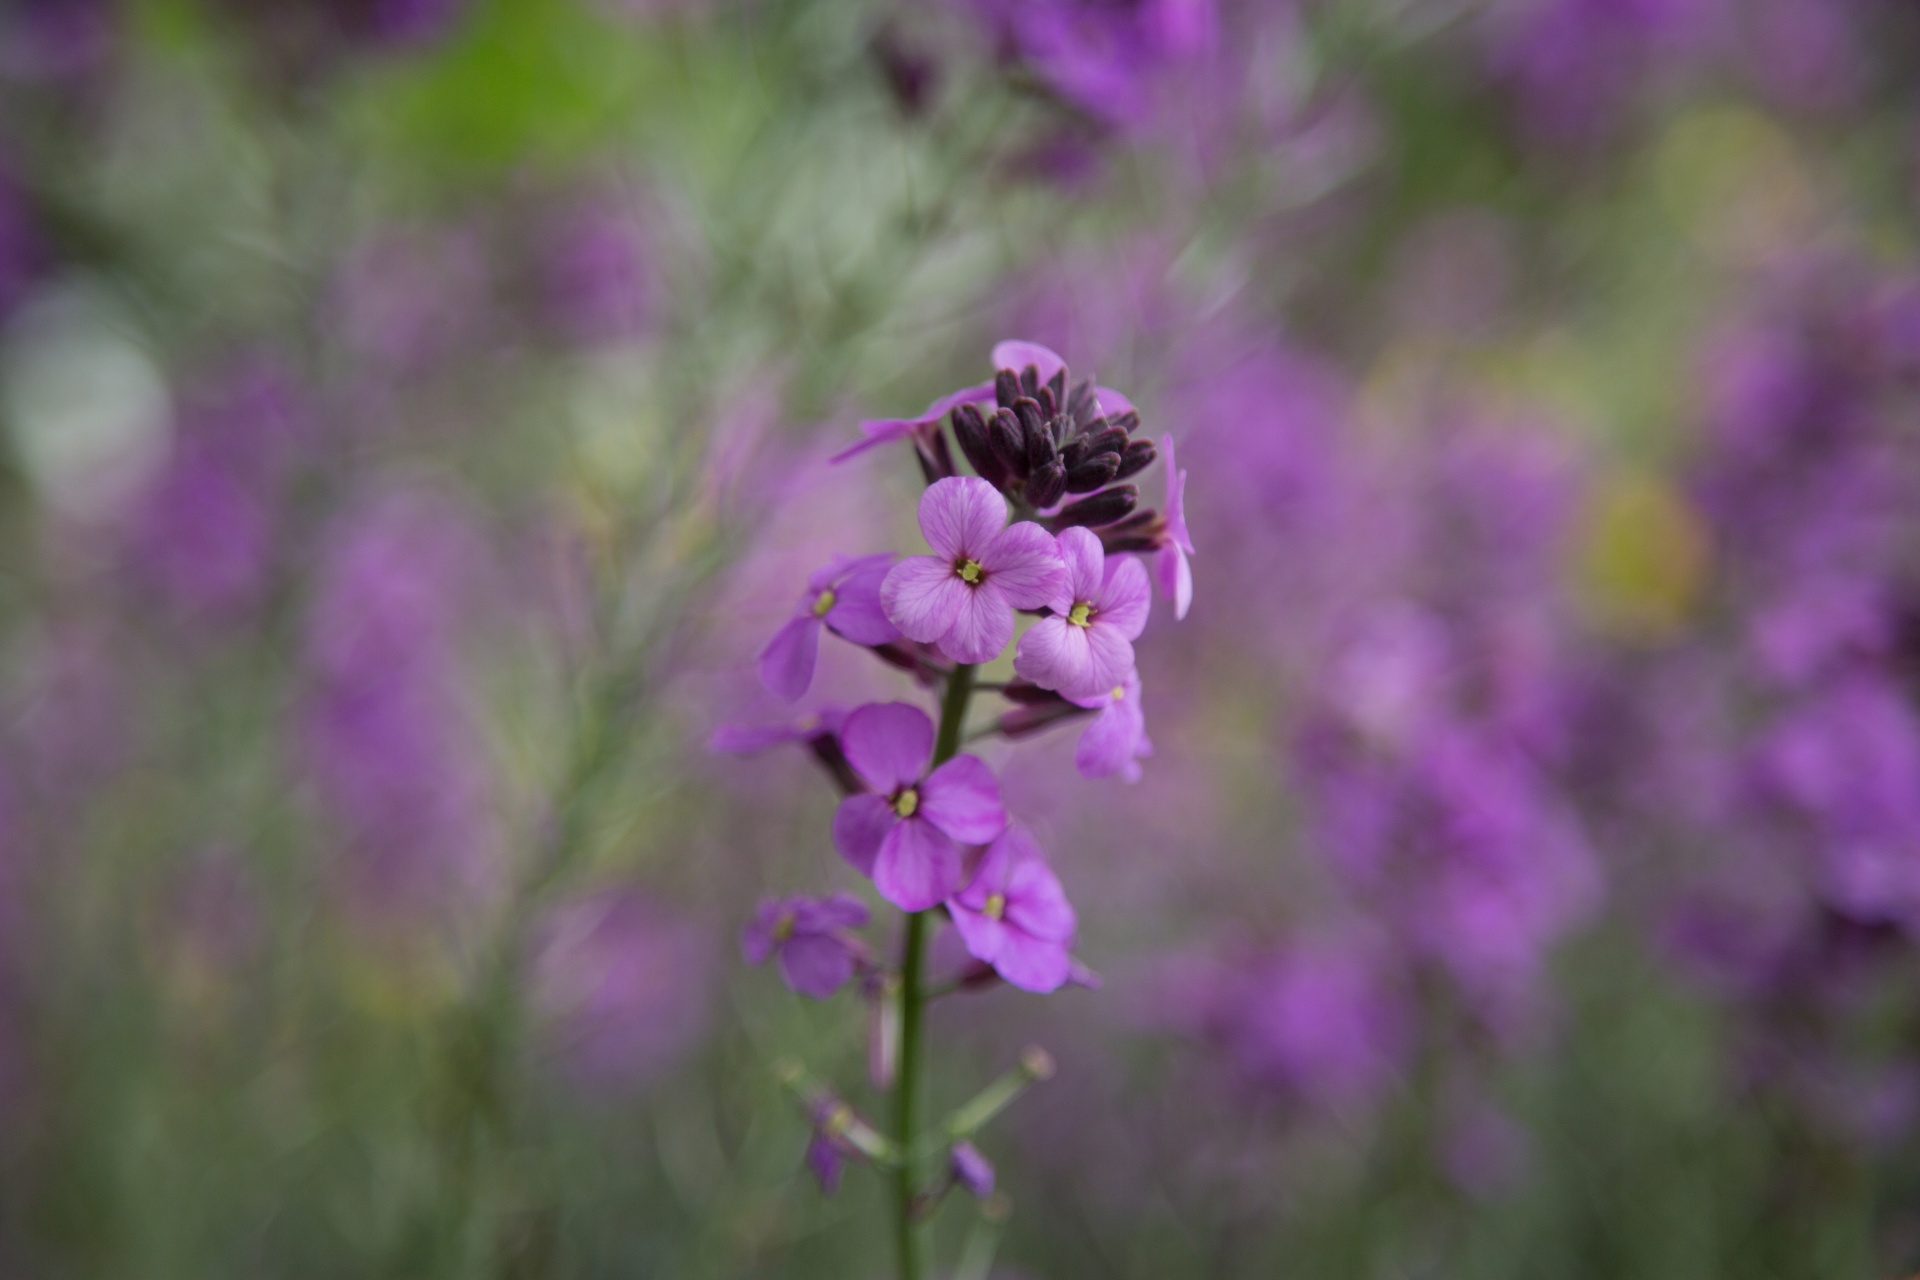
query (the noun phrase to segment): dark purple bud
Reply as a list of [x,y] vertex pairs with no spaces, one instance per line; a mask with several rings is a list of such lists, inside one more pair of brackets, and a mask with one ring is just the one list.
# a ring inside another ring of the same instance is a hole
[[1065,366],[1061,366],[1047,382],[1046,389],[1051,390],[1053,402],[1057,405],[1064,404],[1067,379],[1067,372]]
[[1075,385],[1067,399],[1067,411],[1069,416],[1083,428],[1097,416],[1097,405],[1091,381],[1086,381]]
[[1010,409],[1004,407],[996,410],[988,424],[990,448],[1010,477],[1023,480],[1027,474],[1027,450],[1021,425]]
[[1130,442],[1122,455],[1116,478],[1127,478],[1142,471],[1154,461],[1157,455],[1155,447],[1150,440],[1142,439]]
[[1129,434],[1139,429],[1140,421],[1137,411],[1131,409],[1116,415],[1108,415],[1109,424],[1116,427]]
[[1021,705],[1001,715],[995,723],[996,730],[1011,741],[1038,734],[1067,721],[1095,714],[1092,710],[1080,707],[1063,699],[1057,701],[1033,705]]
[[1068,470],[1066,474],[1066,492],[1077,494],[1090,493],[1101,488],[1115,478],[1120,466],[1121,459],[1113,453],[1098,453]]
[[1019,381],[1023,394],[1029,398],[1036,398],[1040,384],[1036,365],[1029,364],[1022,369],[1019,374]]
[[1051,461],[1033,472],[1025,487],[1024,496],[1029,505],[1037,509],[1049,507],[1060,501],[1067,491],[1067,471],[1058,461]]
[[1105,554],[1112,555],[1133,552],[1142,553],[1157,550],[1161,544],[1161,529],[1157,527],[1160,518],[1155,510],[1148,507],[1103,528],[1099,532]]
[[1111,425],[1090,430],[1084,438],[1088,441],[1089,454],[1108,453],[1120,455],[1128,445],[1126,433]]
[[1057,449],[1036,401],[1024,397],[1015,403],[1014,410],[1021,427],[1028,473],[1036,472],[1057,459]]
[[1121,486],[1101,491],[1066,506],[1049,521],[1055,531],[1078,525],[1095,528],[1113,523],[1131,513],[1138,501],[1138,490],[1132,486]]
[[1002,408],[1011,408],[1014,402],[1020,396],[1020,388],[1017,374],[1009,370],[998,370],[995,377],[995,392],[997,404]]
[[994,1167],[972,1143],[963,1140],[952,1144],[949,1165],[954,1182],[977,1198],[983,1200],[992,1195],[995,1179]]
[[1040,406],[1043,416],[1050,422],[1058,415],[1058,402],[1049,386],[1043,385],[1039,389],[1035,398]]
[[1003,698],[1021,705],[1070,705],[1059,693],[1021,679],[1015,679],[1002,687],[1000,693]]
[[927,484],[931,485],[942,479],[954,476],[956,471],[944,432],[940,431],[937,424],[932,424],[931,429],[916,431],[913,437],[916,455]]
[[852,795],[863,791],[867,788],[852,768],[840,745],[837,735],[831,732],[821,731],[810,736],[805,744],[819,763],[831,776],[843,795]]
[[992,451],[986,420],[976,407],[965,403],[952,411],[951,420],[954,436],[963,454],[978,475],[997,488],[1004,487],[1008,476],[1006,468]]

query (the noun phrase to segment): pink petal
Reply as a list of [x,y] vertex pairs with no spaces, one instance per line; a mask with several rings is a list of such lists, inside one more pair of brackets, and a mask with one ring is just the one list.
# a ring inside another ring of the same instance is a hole
[[1122,684],[1135,665],[1133,646],[1116,628],[1097,624],[1085,630],[1089,653],[1088,665],[1081,683],[1061,686],[1059,691],[1069,698],[1091,697],[1103,690],[1109,691]]
[[1122,556],[1106,563],[1103,583],[1095,600],[1098,620],[1131,640],[1137,639],[1144,629],[1150,613],[1151,588],[1146,570],[1135,556]]
[[991,380],[950,393],[931,402],[922,418],[921,422],[933,422],[945,417],[950,411],[961,404],[992,400],[995,395],[995,385]]
[[1142,718],[1136,704],[1127,699],[1113,702],[1098,715],[1082,734],[1075,751],[1075,764],[1082,776],[1090,778],[1107,777],[1122,773],[1131,766],[1141,734]]
[[1066,983],[1072,964],[1068,948],[1056,942],[1030,937],[1017,928],[1007,930],[998,955],[991,963],[998,974],[1011,985],[1040,994],[1050,993]]
[[1128,397],[1114,389],[1097,385],[1094,390],[1095,397],[1102,414],[1112,416],[1134,410],[1135,407]]
[[839,464],[876,447],[909,437],[919,424],[913,420],[903,419],[866,420],[859,424],[864,438],[828,457],[829,464]]
[[1077,917],[1057,877],[1036,848],[1033,854],[1015,860],[1006,894],[1007,905],[1005,919],[1018,930],[1034,937],[1066,945],[1071,942],[1077,927]]
[[877,791],[888,792],[915,782],[931,756],[935,734],[933,723],[922,710],[905,702],[863,705],[848,716],[840,735],[842,750],[858,775]]
[[978,557],[1007,523],[1008,509],[1005,498],[990,484],[976,476],[942,478],[926,489],[919,502],[918,517],[923,534],[937,556],[951,563],[965,556]]
[[1101,591],[1105,561],[1104,549],[1099,537],[1084,527],[1075,526],[1062,531],[1056,538],[1057,547],[1066,570],[1066,586],[1047,604],[1057,613],[1066,614],[1074,603],[1095,601]]
[[990,353],[995,370],[1005,369],[1019,372],[1029,365],[1035,366],[1040,382],[1045,383],[1058,371],[1066,366],[1066,362],[1055,352],[1040,344],[1022,340],[1006,340],[996,344]]
[[1077,687],[1087,683],[1092,664],[1087,628],[1073,626],[1061,616],[1042,618],[1022,636],[1016,649],[1014,664],[1016,673],[1023,678],[1046,689]]
[[1067,586],[1067,572],[1055,537],[1036,524],[1022,521],[998,533],[979,558],[988,575],[989,584],[998,588],[1012,607],[1027,609],[1040,608],[1059,596]]
[[880,600],[885,615],[908,638],[925,643],[936,641],[950,630],[966,602],[969,590],[948,562],[932,556],[907,557],[888,572],[881,585]]
[[1014,625],[1010,606],[995,582],[989,581],[972,588],[963,588],[962,604],[949,631],[937,640],[941,652],[955,662],[979,664],[990,661],[998,656],[1012,638]]
[[857,644],[873,646],[891,643],[900,639],[901,634],[888,617],[881,601],[880,589],[891,568],[891,556],[871,557],[847,575],[837,588],[835,603],[825,616],[825,622],[834,632]]
[[847,947],[838,939],[819,935],[793,937],[781,948],[779,965],[784,979],[793,990],[816,999],[826,999],[839,990],[853,975],[853,958]]
[[998,783],[989,766],[973,755],[963,754],[936,768],[921,786],[919,796],[919,812],[938,829],[964,844],[984,844],[999,835],[1006,827],[1008,820],[1002,801]]
[[1184,493],[1188,473],[1175,468],[1174,438],[1170,434],[1162,437],[1158,454],[1164,461],[1167,479],[1167,487],[1164,512],[1169,534],[1174,542],[1190,555],[1195,551],[1184,515]]
[[761,683],[771,693],[788,701],[796,700],[806,693],[814,675],[817,659],[820,621],[809,613],[791,619],[778,630],[759,655],[758,672]]
[[891,829],[900,821],[885,797],[872,794],[861,794],[845,798],[836,811],[832,825],[832,836],[835,847],[848,862],[864,874],[871,876],[874,871],[875,859]]
[[1174,601],[1176,620],[1184,619],[1190,607],[1192,596],[1192,578],[1186,552],[1177,544],[1171,543],[1160,548],[1156,553],[1155,574],[1162,593]]
[[1001,952],[1008,930],[1002,921],[992,919],[976,908],[963,905],[959,897],[949,901],[949,911],[954,924],[970,954],[979,960],[991,964]]
[[877,890],[890,902],[904,911],[926,910],[947,898],[958,884],[962,870],[961,847],[928,822],[917,818],[899,821],[884,839],[874,864],[873,877]]

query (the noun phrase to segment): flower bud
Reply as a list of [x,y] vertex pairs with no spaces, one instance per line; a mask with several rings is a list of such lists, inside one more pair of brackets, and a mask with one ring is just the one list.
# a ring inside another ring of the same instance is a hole
[[1064,365],[1052,375],[1043,388],[1051,392],[1053,404],[1064,406],[1066,389],[1066,369]]
[[1019,370],[1019,384],[1024,395],[1029,398],[1036,398],[1040,384],[1038,376],[1037,366],[1030,364]]
[[1024,480],[1028,472],[1026,447],[1020,423],[1009,408],[998,408],[988,423],[990,449],[1011,478]]
[[1090,493],[1101,488],[1116,477],[1121,465],[1120,456],[1109,452],[1101,452],[1090,457],[1066,471],[1066,493]]
[[1051,461],[1034,471],[1025,488],[1024,495],[1028,504],[1037,509],[1049,507],[1060,501],[1067,491],[1068,476],[1065,468],[1057,461]]
[[949,1156],[949,1169],[954,1183],[982,1201],[992,1195],[995,1181],[994,1167],[971,1142],[961,1140],[951,1146]]
[[1057,459],[1057,449],[1036,401],[1023,397],[1014,404],[1014,412],[1021,424],[1028,472],[1036,472]]
[[1103,490],[1069,505],[1056,514],[1049,522],[1055,531],[1077,525],[1095,528],[1112,523],[1131,513],[1138,501],[1138,490],[1132,486],[1121,486]]
[[1142,439],[1128,443],[1122,456],[1116,478],[1125,478],[1136,474],[1151,464],[1157,456],[1155,447],[1150,440]]
[[942,479],[954,476],[956,471],[945,434],[934,423],[929,430],[917,431],[913,437],[916,456],[927,484],[931,485]]
[[1137,411],[1130,409],[1118,414],[1107,415],[1110,425],[1114,426],[1129,434],[1138,430],[1141,424]]
[[1058,414],[1058,402],[1054,395],[1050,386],[1041,385],[1035,398],[1045,419],[1051,422]]
[[977,408],[970,404],[963,404],[952,410],[951,419],[954,436],[967,460],[977,474],[997,488],[1004,488],[1008,477],[1007,470],[992,450],[986,421]]
[[1098,417],[1098,406],[1091,381],[1084,381],[1074,386],[1067,399],[1066,406],[1068,416],[1077,424],[1084,427]]
[[998,370],[995,377],[995,395],[998,406],[1002,408],[1011,408],[1014,402],[1020,395],[1018,376],[1011,370]]

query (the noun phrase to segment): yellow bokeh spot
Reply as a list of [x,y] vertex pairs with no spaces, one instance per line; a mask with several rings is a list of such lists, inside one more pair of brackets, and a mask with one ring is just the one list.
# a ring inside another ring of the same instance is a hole
[[1004,894],[996,892],[989,896],[984,906],[983,912],[989,919],[998,920],[1003,916],[1006,905],[1006,899]]
[[1620,636],[1649,641],[1660,641],[1683,624],[1704,587],[1711,561],[1711,544],[1701,517],[1667,477],[1641,473],[1620,473],[1599,483],[1587,511],[1580,546],[1579,576],[1585,600],[1601,627]]

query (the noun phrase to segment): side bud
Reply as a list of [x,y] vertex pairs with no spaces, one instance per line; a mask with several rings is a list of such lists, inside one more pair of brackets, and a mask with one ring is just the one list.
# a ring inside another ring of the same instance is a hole
[[976,407],[970,404],[963,404],[952,410],[951,419],[954,436],[968,462],[979,476],[998,488],[1004,488],[1009,478],[1007,469],[993,451],[986,420]]

